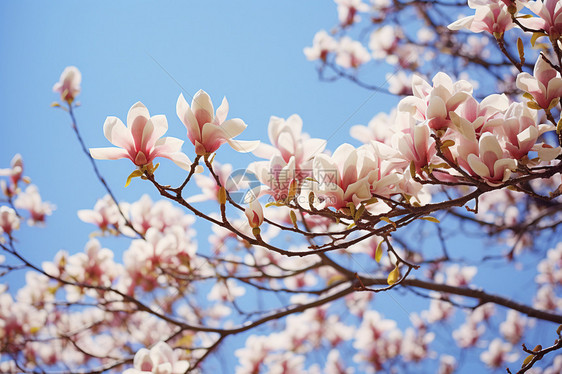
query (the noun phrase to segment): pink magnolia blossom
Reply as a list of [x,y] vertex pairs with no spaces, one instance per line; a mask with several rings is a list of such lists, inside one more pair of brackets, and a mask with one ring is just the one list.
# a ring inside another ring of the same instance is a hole
[[4,169],[0,169],[0,176],[10,177],[10,183],[8,186],[4,180],[0,180],[0,187],[5,196],[15,196],[19,191],[18,187],[18,183],[22,180],[27,183],[29,183],[29,178],[23,176],[23,162],[21,154],[16,154],[11,161],[11,167]]
[[80,85],[81,81],[81,74],[79,70],[74,66],[69,66],[64,69],[61,75],[59,81],[53,87],[53,92],[59,92],[62,100],[70,103],[74,101],[77,95],[80,93],[81,89]]
[[272,157],[270,161],[261,161],[252,163],[247,169],[255,174],[257,178],[262,184],[259,188],[259,196],[266,194],[271,195],[274,201],[285,201],[289,196],[289,191],[292,184],[303,180],[305,176],[300,175],[296,170],[294,157],[290,158],[287,164],[280,155],[277,154]]
[[30,215],[28,222],[28,224],[32,225],[45,222],[46,216],[51,215],[56,206],[48,202],[43,202],[39,193],[39,189],[34,185],[29,185],[24,192],[20,193],[14,203],[17,208],[27,210]]
[[481,353],[480,357],[481,361],[488,365],[489,367],[494,368],[498,368],[505,364],[505,362],[512,362],[516,360],[519,354],[515,353],[509,354],[511,352],[512,348],[511,344],[502,342],[500,338],[495,338],[490,344],[487,351]]
[[336,51],[336,58],[335,62],[339,65],[344,68],[357,68],[369,61],[371,57],[367,49],[363,46],[361,42],[352,39],[348,36],[343,36],[339,41]]
[[399,181],[399,175],[390,172],[390,165],[378,158],[364,147],[357,149],[345,142],[335,150],[332,156],[321,154],[316,156],[314,160],[314,181],[309,184],[311,189],[326,205],[339,209],[344,207],[351,202],[357,206],[363,201],[371,199],[373,193],[388,196],[394,191],[394,184]]
[[134,367],[124,371],[123,374],[143,374],[147,373],[158,374],[184,374],[189,368],[189,362],[185,360],[181,360],[179,351],[175,351],[166,343],[161,341],[150,349],[142,348],[135,354],[133,363]]
[[457,329],[453,331],[452,336],[456,341],[458,346],[462,348],[467,348],[475,346],[479,340],[481,336],[485,331],[485,327],[474,322],[470,320],[463,324]]
[[447,277],[446,284],[457,287],[468,287],[472,279],[477,273],[477,266],[467,266],[461,267],[457,264],[453,264],[447,268],[445,272]]
[[249,224],[251,228],[257,228],[263,223],[264,217],[263,209],[261,205],[257,199],[252,199],[254,200],[250,201],[244,212],[248,220],[248,224]]
[[234,351],[239,360],[239,365],[236,369],[236,374],[253,374],[259,372],[263,366],[266,358],[272,349],[270,346],[272,341],[266,336],[250,335],[245,342],[245,347]]
[[[0,206],[0,234],[5,233],[8,235],[11,235],[11,233],[19,228],[20,224],[20,220],[16,213],[12,208],[5,206]],[[2,240],[0,235],[0,242]]]
[[404,168],[409,166],[413,161],[417,174],[422,175],[422,168],[432,164],[438,164],[444,162],[436,156],[436,152],[435,141],[430,137],[431,130],[425,121],[423,123],[415,125],[411,123],[409,128],[395,134],[392,138],[393,148],[399,150],[399,157],[406,161],[400,165]]
[[329,353],[326,358],[326,364],[322,372],[326,374],[352,374],[355,372],[353,367],[346,367],[346,365],[341,358],[339,350],[335,349],[331,349]]
[[[466,168],[473,176],[477,176],[481,178],[488,184],[492,186],[496,186],[501,184],[509,178],[513,170],[517,169],[517,161],[507,156],[505,152],[500,145],[496,136],[490,133],[484,133],[480,138],[478,142],[471,147],[466,147],[466,151],[463,150],[464,153],[459,155],[458,161],[460,165]],[[473,148],[473,150],[468,149]]]
[[562,243],[558,243],[556,247],[547,251],[546,257],[537,265],[538,274],[535,278],[536,283],[541,284],[545,284],[549,283],[553,285],[562,284]]
[[451,303],[440,299],[441,297],[440,293],[431,292],[430,295],[432,298],[430,302],[429,310],[423,311],[421,316],[430,323],[434,323],[440,321],[444,321],[451,317],[454,314],[455,310]]
[[402,70],[394,74],[390,73],[385,74],[385,78],[389,85],[388,91],[396,95],[412,95],[412,88],[411,90],[412,83],[412,75],[408,75]]
[[509,310],[507,313],[507,317],[505,321],[500,324],[500,331],[503,336],[506,340],[512,344],[517,344],[522,339],[525,332],[525,328],[528,323],[527,318],[523,316],[515,310]]
[[127,158],[140,168],[151,164],[156,157],[168,158],[185,170],[190,170],[191,160],[180,150],[183,143],[180,139],[169,137],[162,137],[169,127],[165,115],[158,115],[150,117],[148,109],[141,102],[137,102],[130,109],[127,116],[127,127],[119,118],[111,116],[107,118],[104,124],[104,136],[117,147],[97,148],[91,148],[90,153],[93,158],[113,160]]
[[111,232],[120,226],[121,217],[117,206],[109,194],[98,200],[95,205],[93,210],[78,210],[77,215],[84,222],[94,224],[103,232],[107,231]]
[[543,109],[551,109],[558,101],[562,95],[562,79],[556,69],[553,68],[541,55],[536,62],[532,76],[528,73],[525,72],[518,74],[516,82],[517,87],[523,91],[529,93],[533,98],[536,104]]
[[231,301],[231,302],[244,295],[246,290],[243,286],[237,285],[236,281],[232,279],[228,279],[223,282],[216,282],[214,286],[211,289],[208,294],[207,299],[211,301],[218,301],[222,302]]
[[457,363],[456,359],[452,356],[448,355],[442,355],[440,358],[440,364],[438,374],[453,374],[455,371],[457,367]]
[[464,28],[476,33],[486,31],[495,35],[501,35],[506,31],[514,27],[511,17],[511,15],[508,11],[508,7],[503,1],[497,0],[482,1],[480,0],[469,0],[468,5],[473,9],[475,9],[475,14],[472,16],[465,17],[458,20],[447,26],[451,30],[459,30]]
[[369,6],[360,0],[335,0],[337,5],[338,16],[341,26],[344,27],[350,26],[355,23],[360,21],[360,17],[356,13],[362,12],[366,12],[369,10]]
[[143,195],[139,200],[131,204],[122,203],[123,210],[130,220],[134,228],[139,232],[145,234],[151,227],[163,233],[174,227],[179,227],[185,232],[191,234],[188,230],[196,219],[191,215],[187,215],[180,209],[168,201],[162,200],[155,202],[147,195]]
[[370,36],[369,43],[369,47],[372,51],[372,55],[376,60],[385,59],[390,64],[395,64],[397,61],[397,57],[395,54],[399,41],[404,38],[402,30],[400,27],[393,25],[386,25],[373,31]]
[[399,355],[402,341],[402,335],[400,331],[397,327],[395,321],[383,318],[378,312],[371,310],[367,310],[364,315],[361,324],[357,330],[353,346],[359,351],[354,357],[354,361],[359,362],[365,362],[368,372],[383,371],[383,364]]
[[526,21],[534,21],[530,24],[527,22],[523,23],[527,26],[543,30],[554,40],[558,39],[562,34],[562,3],[558,0],[535,0],[537,1],[528,2],[526,5],[531,11],[540,17],[539,19],[534,18]]
[[310,47],[305,47],[303,51],[307,59],[311,61],[319,59],[323,61],[326,61],[328,54],[334,52],[337,47],[337,41],[324,30],[319,30],[315,35],[313,39],[313,45]]
[[428,120],[428,126],[433,129],[438,130],[448,127],[451,123],[450,112],[455,110],[458,106],[466,100],[471,97],[473,88],[469,82],[462,80],[455,82],[445,73],[440,72],[433,77],[433,86],[416,74],[412,79],[412,87],[413,95],[405,98],[401,100],[398,107],[399,111],[410,113],[416,119],[420,121]]
[[[268,126],[268,134],[272,145],[262,143],[255,149],[253,153],[261,158],[271,159],[274,155],[279,154],[286,163],[290,163],[291,157],[294,157],[295,168],[299,170],[310,168],[310,161],[314,156],[323,152],[326,145],[326,140],[315,138],[310,138],[307,134],[302,132],[303,122],[300,116],[294,114],[286,119],[274,116],[271,117]],[[302,178],[307,176],[303,174]]]
[[269,369],[268,373],[273,374],[300,374],[305,372],[304,366],[305,362],[305,355],[298,355],[292,352],[288,351],[282,353],[274,354],[266,357],[265,362],[269,365]]
[[401,350],[401,354],[405,361],[409,361],[418,362],[430,356],[429,345],[434,339],[436,335],[432,332],[427,332],[424,330],[417,330],[413,328],[407,328],[402,339]]
[[67,259],[67,263],[66,272],[72,279],[82,283],[109,287],[118,276],[121,271],[120,266],[115,263],[113,259],[113,253],[110,249],[102,248],[100,242],[95,239],[91,239],[85,246],[84,252],[74,254]]
[[208,94],[204,90],[199,90],[194,96],[190,107],[182,93],[178,98],[176,106],[177,115],[180,119],[187,129],[187,136],[195,147],[195,150],[198,155],[208,154],[216,151],[222,144],[227,143],[235,150],[239,152],[250,152],[258,146],[259,141],[242,141],[232,139],[243,132],[247,126],[240,118],[226,120],[229,108],[229,106],[225,97],[215,114],[214,107]]

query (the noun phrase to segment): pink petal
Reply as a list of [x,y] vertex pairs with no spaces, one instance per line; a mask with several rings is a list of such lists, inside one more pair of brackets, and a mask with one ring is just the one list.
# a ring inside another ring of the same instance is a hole
[[133,148],[134,146],[133,140],[131,135],[121,120],[116,117],[110,116],[105,119],[103,128],[105,137],[114,145],[128,150]]
[[228,101],[224,97],[221,105],[217,108],[215,120],[215,124],[219,125],[223,123],[226,119],[229,110],[229,106]]
[[230,139],[226,141],[235,151],[239,152],[244,153],[250,152],[254,150],[259,146],[260,142],[261,141],[243,141],[234,139]]
[[181,93],[177,101],[176,108],[176,112],[178,116],[184,125],[187,129],[187,135],[191,142],[195,145],[195,142],[201,140],[201,131],[199,127],[198,123],[191,109]]
[[192,101],[191,108],[193,113],[197,116],[198,112],[204,112],[211,120],[214,116],[214,110],[212,102],[208,94],[204,90],[199,90],[194,96]]
[[120,148],[110,147],[104,148],[90,148],[90,155],[95,159],[101,159],[112,160],[124,158],[130,158],[128,154],[124,149]]

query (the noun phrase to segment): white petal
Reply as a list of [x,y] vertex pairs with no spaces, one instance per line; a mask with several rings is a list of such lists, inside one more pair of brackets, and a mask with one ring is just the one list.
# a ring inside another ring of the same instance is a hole
[[140,116],[144,117],[148,120],[150,117],[148,109],[139,101],[140,102],[135,103],[130,109],[127,116],[127,127],[129,127],[130,128],[134,121],[136,117]]
[[[181,152],[176,152],[178,153],[173,153],[167,156],[167,158],[171,160],[177,165],[183,169],[189,171],[191,167],[192,163],[188,156],[185,154]],[[200,172],[203,170],[199,171],[196,170],[196,172]]]
[[464,28],[469,29],[472,24],[474,17],[475,16],[469,16],[460,19],[448,25],[447,28],[451,30],[459,30]]
[[105,137],[113,144],[119,147],[123,148],[127,148],[133,145],[133,141],[132,136],[123,123],[119,118],[112,116],[108,116],[105,121],[103,127]]
[[224,132],[225,136],[225,138],[233,138],[242,133],[247,126],[243,121],[243,120],[237,118],[235,119],[231,119],[226,121],[220,126]]
[[243,153],[251,152],[252,151],[258,147],[260,143],[260,141],[244,141],[232,139],[228,139],[227,141],[232,148],[237,151]]
[[159,155],[162,153],[172,153],[180,151],[183,144],[183,141],[177,138],[173,137],[166,137],[157,140],[154,146],[154,151]]
[[109,147],[104,148],[90,148],[90,155],[95,159],[103,159],[112,160],[124,158],[128,158],[129,156],[127,152],[123,148]]
[[214,119],[214,108],[210,97],[204,90],[199,90],[194,96],[192,101],[191,110],[196,114],[198,110],[203,110],[209,113],[210,117]]
[[216,114],[216,120],[218,123],[215,124],[220,124],[224,122],[226,119],[229,109],[229,105],[227,100],[224,96],[222,103],[217,109]]
[[488,177],[490,176],[490,172],[487,166],[474,154],[469,154],[467,158],[467,161],[471,169],[478,175],[484,178]]

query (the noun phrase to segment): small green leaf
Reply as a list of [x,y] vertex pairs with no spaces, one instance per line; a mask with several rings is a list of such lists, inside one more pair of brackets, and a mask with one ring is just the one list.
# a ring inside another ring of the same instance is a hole
[[132,178],[136,177],[140,177],[143,176],[143,173],[139,170],[138,169],[134,171],[128,176],[125,186],[126,187],[128,187],[131,182]]

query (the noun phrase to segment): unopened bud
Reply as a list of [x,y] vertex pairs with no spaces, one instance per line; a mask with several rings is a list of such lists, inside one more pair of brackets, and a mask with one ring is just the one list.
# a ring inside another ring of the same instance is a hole
[[219,204],[224,205],[226,204],[227,197],[226,195],[226,191],[224,187],[222,186],[221,186],[218,193],[218,200]]
[[298,229],[297,218],[295,213],[292,209],[290,212],[290,217],[291,221],[296,229],[297,227]]
[[392,285],[396,283],[399,279],[400,278],[400,274],[398,265],[396,265],[394,269],[390,272],[387,279],[387,283],[390,285]]

